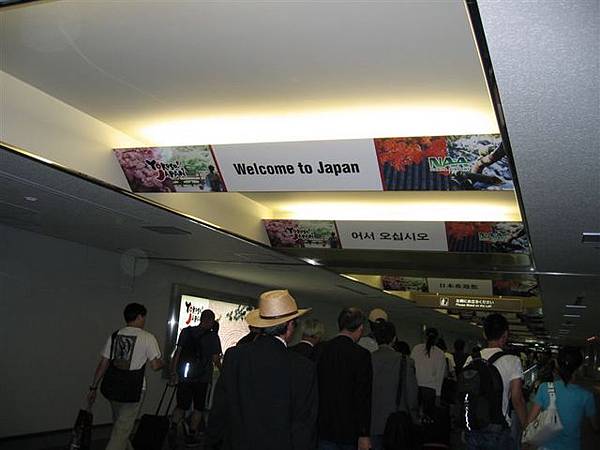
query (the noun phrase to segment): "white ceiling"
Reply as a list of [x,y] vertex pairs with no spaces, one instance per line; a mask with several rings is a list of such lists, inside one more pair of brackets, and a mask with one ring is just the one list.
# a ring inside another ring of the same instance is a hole
[[[497,131],[497,126],[462,0],[440,1],[310,1],[298,2],[276,1],[169,2],[159,1],[50,1],[2,11],[0,33],[1,64],[4,71],[144,142],[173,144],[180,143],[259,142],[296,139],[458,134]],[[177,135],[160,133],[160,127],[184,120],[184,126],[174,126]]]

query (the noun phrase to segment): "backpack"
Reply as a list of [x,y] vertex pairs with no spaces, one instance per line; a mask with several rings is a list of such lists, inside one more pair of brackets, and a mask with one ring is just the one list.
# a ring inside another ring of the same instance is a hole
[[111,336],[110,358],[108,367],[102,379],[100,390],[103,396],[109,400],[127,403],[135,403],[140,401],[143,387],[145,368],[145,363],[139,370],[128,370],[124,365],[116,349],[118,345],[117,340],[126,340],[129,348],[129,352],[133,353],[133,348],[137,339],[134,337],[118,335],[118,331],[115,331]]
[[182,347],[178,367],[178,375],[182,381],[197,381],[203,374],[207,365],[207,360],[203,357],[202,346],[202,340],[211,330],[206,330],[197,326],[185,329],[181,332],[189,333]]
[[473,359],[461,372],[458,377],[457,386],[458,398],[461,410],[460,415],[462,427],[467,430],[480,430],[492,424],[508,427],[502,410],[504,391],[503,381],[499,371],[494,365],[497,360],[509,354],[501,351],[494,354],[487,360],[480,357]]

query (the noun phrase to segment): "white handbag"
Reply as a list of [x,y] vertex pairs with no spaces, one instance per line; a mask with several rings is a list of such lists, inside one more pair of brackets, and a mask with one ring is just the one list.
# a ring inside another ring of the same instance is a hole
[[530,444],[534,446],[540,446],[546,443],[556,436],[563,428],[556,406],[556,396],[553,382],[548,384],[549,405],[546,410],[540,412],[534,421],[527,426],[522,436],[522,443],[526,444]]

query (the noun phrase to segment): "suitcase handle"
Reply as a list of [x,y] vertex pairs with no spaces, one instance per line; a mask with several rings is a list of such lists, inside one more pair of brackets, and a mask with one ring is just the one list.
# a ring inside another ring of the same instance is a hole
[[165,412],[165,416],[168,416],[169,411],[177,390],[177,385],[171,385],[167,382],[165,385],[162,395],[156,410],[156,415],[158,416],[164,400],[166,394],[169,387],[173,387],[174,388],[169,400],[166,411]]

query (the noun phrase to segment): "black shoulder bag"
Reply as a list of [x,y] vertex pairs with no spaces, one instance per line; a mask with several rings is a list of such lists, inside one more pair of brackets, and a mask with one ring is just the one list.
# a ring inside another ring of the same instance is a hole
[[385,450],[389,450],[414,449],[414,436],[412,420],[407,412],[399,410],[402,398],[402,390],[406,380],[406,369],[407,365],[406,356],[402,356],[400,367],[400,374],[396,398],[396,411],[390,414],[386,422],[384,431],[383,444]]
[[105,373],[100,386],[100,390],[103,396],[109,400],[126,403],[135,403],[140,401],[143,385],[145,369],[145,363],[139,370],[125,370],[117,368],[114,364],[114,349],[115,341],[117,337],[118,331],[115,331],[111,337],[111,344],[109,365]]

